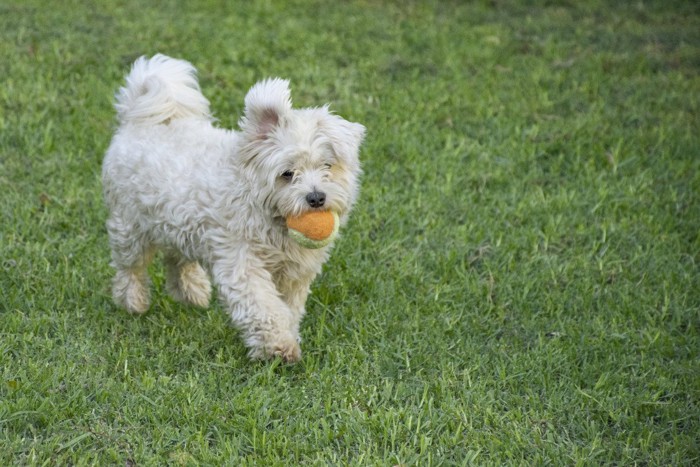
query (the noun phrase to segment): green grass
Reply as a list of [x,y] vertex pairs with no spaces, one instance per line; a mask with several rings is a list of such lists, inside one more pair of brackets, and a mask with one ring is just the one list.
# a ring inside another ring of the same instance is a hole
[[[239,465],[544,465],[698,465],[700,454],[700,10],[693,2],[450,1],[440,2],[128,2],[112,3],[11,1],[0,4],[0,465]],[[200,311],[176,305],[163,293],[163,267],[155,265],[154,306],[143,318],[115,309],[108,292],[111,274],[99,175],[102,158],[115,124],[111,98],[135,57],[159,52],[188,59],[199,68],[202,86],[223,126],[235,127],[247,88],[263,76],[290,77],[295,104],[306,107],[331,101],[336,112],[369,128],[362,154],[365,172],[360,203],[322,276],[315,282],[302,330],[304,358],[301,364],[251,363],[219,305]]]

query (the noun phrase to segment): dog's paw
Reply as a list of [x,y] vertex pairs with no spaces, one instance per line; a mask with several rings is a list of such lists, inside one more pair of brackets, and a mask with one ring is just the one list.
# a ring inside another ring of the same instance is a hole
[[272,349],[272,357],[279,357],[287,363],[295,363],[301,360],[301,349],[299,345],[296,341],[286,343],[282,344],[279,344]]
[[211,297],[211,288],[208,279],[204,278],[198,285],[192,282],[187,283],[183,283],[179,289],[168,289],[171,296],[177,301],[200,308],[205,308],[209,305]]
[[115,277],[113,285],[113,297],[115,302],[132,314],[143,314],[150,308],[150,294],[147,281],[135,274],[127,272],[119,271]]
[[170,271],[166,283],[166,289],[173,299],[180,302],[202,308],[206,307],[210,304],[211,290],[211,285],[207,274],[198,263],[194,262],[185,265],[174,271]]
[[150,299],[147,292],[138,292],[129,295],[123,304],[124,308],[129,312],[133,314],[142,314],[149,310],[150,304]]
[[302,359],[301,348],[298,341],[291,336],[274,339],[274,342],[269,342],[261,346],[255,346],[250,349],[248,355],[252,360],[265,360],[277,358],[281,358],[285,363],[295,363]]

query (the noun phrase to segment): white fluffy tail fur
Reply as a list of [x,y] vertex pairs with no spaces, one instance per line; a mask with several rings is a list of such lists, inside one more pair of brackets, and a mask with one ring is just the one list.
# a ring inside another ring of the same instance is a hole
[[126,80],[126,85],[117,92],[115,105],[120,123],[153,124],[166,123],[173,119],[192,117],[212,120],[209,109],[209,102],[202,94],[196,76],[196,69],[187,61],[174,59],[158,53],[150,59],[142,56],[136,60]]

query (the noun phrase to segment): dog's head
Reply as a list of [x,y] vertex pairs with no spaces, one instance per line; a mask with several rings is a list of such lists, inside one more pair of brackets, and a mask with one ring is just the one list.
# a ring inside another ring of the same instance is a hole
[[364,137],[365,129],[361,124],[349,122],[330,112],[327,106],[318,108],[292,109],[288,81],[276,78],[263,81],[253,86],[246,96],[244,117],[240,121],[243,141],[239,157],[249,176],[253,178],[254,189],[262,205],[276,216],[286,217],[312,210],[332,210],[337,212],[343,220],[354,203],[358,192],[358,179],[361,172],[358,154],[360,145]]

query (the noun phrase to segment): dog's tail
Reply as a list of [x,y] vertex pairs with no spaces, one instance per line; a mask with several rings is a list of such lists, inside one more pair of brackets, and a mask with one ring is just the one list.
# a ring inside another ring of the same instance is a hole
[[151,58],[141,57],[136,60],[126,80],[126,85],[117,92],[115,106],[120,124],[132,123],[148,125],[166,123],[173,119],[192,117],[212,120],[209,108],[209,101],[202,95],[196,76],[196,69],[187,61],[174,59],[158,53]]

